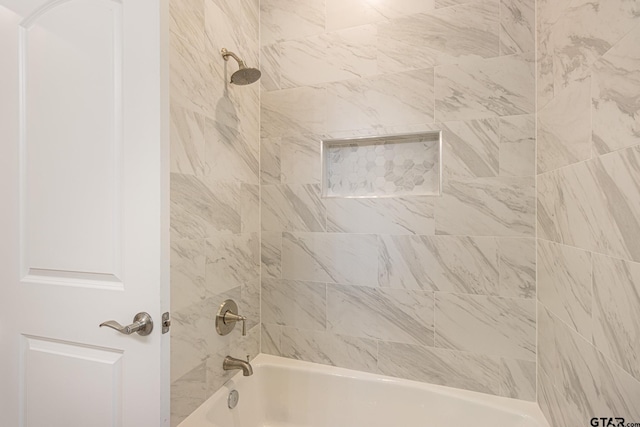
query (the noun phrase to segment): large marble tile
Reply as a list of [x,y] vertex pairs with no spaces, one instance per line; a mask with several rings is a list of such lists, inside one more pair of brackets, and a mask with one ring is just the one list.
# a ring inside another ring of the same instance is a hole
[[321,195],[319,185],[264,185],[262,189],[262,231],[308,231],[315,232],[326,231],[326,211]]
[[326,91],[324,87],[302,87],[298,88],[261,93],[261,137],[273,137],[320,133],[324,131],[326,120]]
[[589,163],[588,168],[593,181],[593,187],[589,188],[591,192],[585,194],[585,207],[588,211],[589,225],[592,231],[594,251],[622,258],[640,262],[640,200],[640,186],[638,185],[640,173],[640,146],[631,148],[622,150],[603,156]]
[[388,20],[402,16],[430,11],[434,9],[434,0],[381,0],[373,2],[366,0],[326,0],[327,20],[327,30],[331,30],[357,26]]
[[640,24],[594,63],[592,70],[592,100],[593,140],[595,148],[601,154],[621,148],[638,144],[640,136],[640,45],[638,41],[640,37]]
[[507,55],[517,53],[534,51],[535,47],[535,0],[500,0],[500,54]]
[[262,321],[269,324],[274,324],[302,329],[325,330],[327,321],[327,296],[326,285],[322,283],[305,282],[279,279],[262,279]]
[[[221,120],[213,120],[207,119],[205,123],[206,153],[206,174],[213,179],[220,181],[230,181],[259,184],[259,139],[247,137],[246,127],[239,123],[240,119],[232,102],[228,100],[221,100],[221,108],[228,117]],[[257,128],[257,123],[252,126]]]
[[433,292],[396,289],[386,289],[355,286],[327,285],[327,330],[338,334],[413,344],[433,346]]
[[640,356],[637,351],[640,345],[640,318],[638,314],[640,310],[640,264],[593,254],[593,341],[595,346],[633,376],[640,382]]
[[640,22],[640,6],[634,1],[619,0],[594,2],[590,0],[577,0],[570,3],[568,8],[550,29],[550,38],[553,51],[554,71],[554,85],[558,91],[577,81],[584,79],[591,73],[591,65],[602,55],[610,49]]
[[590,79],[583,81],[572,84],[556,95],[554,99],[541,109],[538,113],[537,137],[538,167],[538,172],[544,172],[589,159],[591,155],[591,112]]
[[371,339],[351,337],[318,331],[304,331],[293,328],[283,327],[281,337],[281,350],[282,356],[311,362],[331,365],[345,368],[371,372],[377,372],[377,342]]
[[247,332],[261,323],[261,282],[259,278],[250,280],[241,286],[241,298],[238,304],[240,313],[247,318],[246,323]]
[[205,143],[204,130],[204,118],[199,114],[188,110],[188,109],[172,103],[170,109],[170,146],[171,172],[189,175],[203,175],[204,171]]
[[204,238],[211,234],[241,232],[241,222],[239,186],[235,184],[218,183],[192,176],[172,173],[170,181],[170,207],[171,217],[170,222],[172,239],[193,239]]
[[536,292],[536,248],[535,239],[531,238],[497,238],[498,251],[499,287],[497,294],[501,296],[520,298],[535,298]]
[[260,144],[260,184],[281,184],[281,138],[262,138]]
[[539,237],[547,240],[587,249],[592,247],[592,235],[589,224],[588,199],[593,196],[594,185],[589,173],[586,163],[579,163],[571,166],[539,175],[537,179],[537,228]]
[[260,278],[260,241],[257,233],[243,233],[241,234],[234,234],[213,236],[207,239],[206,282],[208,292],[220,293]]
[[197,51],[203,51],[205,47],[204,20],[204,6],[205,0],[172,0],[168,2],[169,4],[169,28],[170,32],[182,38]]
[[208,398],[206,383],[206,362],[203,362],[180,378],[171,382],[170,390],[171,400],[171,405],[170,426],[176,427],[196,409]]
[[372,75],[377,72],[376,53],[376,28],[372,25],[366,25],[322,34],[301,39],[286,41],[279,43],[280,51],[279,62],[280,88],[289,88],[312,85]]
[[366,78],[346,80],[327,85],[327,131],[334,131],[378,128],[382,126],[404,125],[420,123],[429,123],[433,121],[433,92],[434,76],[432,68],[418,70]]
[[556,389],[552,380],[543,372],[539,369],[538,376],[537,402],[551,427],[584,427],[584,416],[576,406],[571,404],[568,400],[568,394],[563,390]]
[[500,360],[495,358],[471,353],[408,344],[384,342],[379,342],[378,367],[381,373],[386,375],[476,391],[493,394],[500,394]]
[[599,352],[587,341],[572,330],[540,304],[538,312],[539,332],[538,342],[539,360],[539,369],[550,378],[553,386],[567,396],[563,408],[567,413],[580,414],[579,425],[587,425],[593,414],[612,414],[632,420],[640,419],[640,408],[637,404],[640,399],[640,383],[621,368]]
[[444,184],[442,197],[436,201],[435,209],[436,229],[436,234],[467,235],[480,235],[530,237],[534,235],[535,225],[535,179],[531,177],[490,177],[486,178],[450,180]]
[[476,119],[489,117],[517,115],[533,113],[535,109],[535,74],[534,59],[532,53],[526,53],[495,58],[466,61],[462,64],[440,66],[435,68],[435,118],[439,122]]
[[436,330],[435,343],[437,347],[471,352],[494,356],[533,361],[536,357],[536,324],[535,301],[530,300],[470,295],[457,295],[438,292],[436,296],[435,328]]
[[331,198],[324,201],[327,211],[327,230],[331,232],[354,233],[399,234],[435,235],[435,225],[433,212],[434,206],[433,198],[426,196],[414,196],[416,197],[394,198]]
[[278,232],[263,232],[261,235],[261,270],[262,278],[281,278],[282,276],[281,262],[282,244],[282,233]]
[[394,72],[412,69],[418,69],[453,63],[470,58],[487,58],[499,56],[499,6],[497,0],[482,0],[454,7],[392,19],[378,24],[378,68],[384,72]]
[[499,119],[492,119],[476,120],[464,122],[453,122],[441,123],[443,146],[443,173],[445,180],[452,178],[494,177],[498,175],[500,166],[499,161]]
[[592,294],[591,253],[579,249],[539,239],[538,244],[538,299],[561,319],[589,340],[592,332]]
[[482,238],[439,236],[380,236],[379,263],[379,284],[384,287],[484,294],[497,294],[499,286],[498,257],[497,244],[495,238]]
[[175,312],[186,308],[192,305],[200,303],[206,297],[205,284],[205,267],[206,259],[204,239],[196,240],[171,240],[170,268],[171,292],[171,310]]
[[533,176],[536,172],[536,120],[534,115],[523,115],[519,116],[502,117],[500,120],[499,131],[500,136],[499,153],[499,175],[504,176]]
[[259,83],[261,91],[265,92],[269,91],[273,91],[281,89],[280,80],[280,66],[279,62],[281,54],[281,47],[278,43],[261,47],[260,52],[260,69],[262,73]]
[[172,33],[169,38],[169,72],[171,76],[169,80],[170,90],[170,95],[172,104],[181,106],[187,108],[191,111],[203,114],[209,113],[206,86],[204,76],[208,73],[206,63],[199,51],[192,47],[187,40]]
[[526,361],[514,359],[502,359],[501,372],[500,394],[507,397],[524,400],[532,401],[536,400],[536,361]]
[[260,232],[260,185],[246,184],[242,184],[240,184],[240,202],[241,224],[241,232],[245,233],[252,232]]
[[308,36],[320,34],[324,32],[325,28],[325,0],[262,0],[260,3],[260,41],[262,45],[265,45],[280,41],[302,38]]
[[284,279],[322,282],[374,286],[377,282],[378,261],[376,236],[364,234],[310,233],[296,233],[284,232],[283,236],[282,249],[282,274]]
[[318,135],[295,135],[281,138],[281,182],[287,184],[320,184],[321,180],[321,137]]
[[282,326],[279,325],[269,324],[262,322],[261,325],[261,353],[270,354],[278,356],[281,356],[280,346],[282,331]]

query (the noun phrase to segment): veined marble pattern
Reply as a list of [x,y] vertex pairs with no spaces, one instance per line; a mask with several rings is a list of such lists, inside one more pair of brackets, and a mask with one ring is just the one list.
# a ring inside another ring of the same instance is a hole
[[606,355],[610,357],[640,382],[640,356],[637,351],[640,345],[640,319],[637,314],[640,310],[640,264],[625,261],[594,254],[593,265],[593,344]]
[[321,137],[317,135],[298,135],[294,136],[283,137],[281,141],[281,182],[287,184],[320,184],[321,180]]
[[590,179],[586,163],[579,163],[574,165],[540,175],[537,179],[537,212],[538,236],[544,239],[583,248],[592,248],[592,240],[588,222],[588,214],[585,207],[585,197],[593,195],[592,190],[593,186],[589,183]]
[[262,321],[268,324],[276,324],[304,329],[325,330],[327,322],[327,291],[325,283],[318,283],[271,279],[264,279],[262,283]]
[[381,341],[379,345],[378,364],[381,374],[421,381],[493,394],[500,394],[500,363],[498,359],[476,354],[408,344],[387,342]]
[[584,416],[576,406],[570,403],[564,390],[557,390],[552,381],[543,371],[539,370],[538,375],[538,396],[537,401],[543,413],[552,427],[583,427],[586,420],[582,420]]
[[296,40],[286,41],[279,43],[280,55],[277,60],[280,83],[281,89],[313,85],[359,77],[374,75],[377,71],[375,42],[376,38],[376,28],[371,25],[351,28]]
[[638,42],[640,38],[640,24],[594,64],[592,73],[593,123],[593,140],[595,148],[601,154],[628,146],[637,145],[640,138],[640,50]]
[[191,111],[203,114],[208,114],[208,100],[206,96],[206,83],[203,79],[207,72],[207,68],[203,59],[198,52],[191,46],[187,40],[172,33],[169,38],[170,46],[169,56],[170,74],[170,85],[171,103],[187,108]]
[[262,231],[326,231],[326,213],[324,204],[321,198],[320,185],[279,185],[275,186],[265,185],[262,189]]
[[[640,419],[640,408],[637,404],[640,399],[640,383],[630,375],[599,352],[587,341],[566,326],[540,303],[538,313],[539,330],[543,331],[539,336],[539,370],[548,377],[553,386],[566,397],[558,402],[562,412],[579,415],[579,425],[586,425],[593,414],[608,413],[631,420]],[[553,416],[559,413],[546,410]],[[554,424],[560,427],[565,424]],[[560,420],[552,419],[554,423]],[[548,408],[550,404],[543,405]]]
[[182,38],[197,51],[203,51],[205,47],[204,22],[204,0],[170,0],[169,5],[170,10],[169,17],[169,28],[172,33]]
[[260,32],[260,40],[262,45],[267,45],[275,42],[305,37],[323,33],[325,29],[325,12],[324,3],[316,0],[262,0],[260,3],[260,21],[261,25]]
[[187,175],[172,173],[170,181],[171,190],[170,194],[171,204],[171,239],[193,239],[204,238],[212,233],[228,233],[241,231],[241,215],[239,203],[239,184],[216,183],[209,180]]
[[206,382],[206,362],[203,362],[197,366],[180,378],[171,382],[170,390],[171,400],[171,426],[176,426],[181,422],[203,403],[208,397]]
[[378,128],[382,126],[388,126],[419,123],[429,123],[433,121],[433,96],[434,74],[432,67],[418,70],[372,77],[339,81],[327,86],[327,99],[327,130],[334,131],[357,129]]
[[535,105],[535,71],[533,53],[527,53],[496,58],[466,61],[462,64],[456,65],[448,65],[436,67],[435,89],[436,121],[440,122],[526,114],[533,113]]
[[326,91],[324,87],[302,87],[292,89],[262,93],[261,102],[261,137],[274,137],[304,134],[317,134],[324,131],[327,113],[326,108]]
[[531,300],[471,295],[459,295],[436,292],[435,328],[436,329],[435,342],[437,347],[473,352],[487,355],[534,361],[536,356],[536,326],[535,301]]
[[381,0],[374,2],[367,0],[326,0],[327,18],[326,22],[327,26],[327,30],[331,30],[362,25],[377,22],[384,21],[402,16],[431,11],[434,9],[434,0]]
[[500,395],[513,398],[531,401],[536,401],[536,361],[526,361],[514,359],[502,359],[501,374],[501,388]]
[[550,309],[561,319],[570,325],[587,339],[591,339],[592,329],[592,295],[591,254],[585,251],[539,239],[538,244],[538,299]]
[[536,160],[536,121],[534,115],[520,115],[500,118],[499,130],[500,136],[499,154],[500,176],[533,176],[536,172],[535,164]]
[[260,145],[260,184],[281,184],[281,138],[262,138]]
[[178,105],[171,104],[170,112],[171,126],[171,132],[170,136],[171,144],[171,172],[180,173],[190,175],[203,175],[204,169],[205,144],[204,129],[204,118],[199,114],[191,111]]
[[282,333],[282,327],[278,325],[269,324],[262,322],[261,327],[261,352],[266,354],[270,354],[278,356],[281,356],[280,346]]
[[453,7],[394,19],[378,24],[378,68],[385,73],[414,69],[418,69],[459,62],[463,59],[482,57],[487,58],[499,56],[499,6],[497,0],[484,0]]
[[205,245],[204,239],[197,240],[171,240],[170,268],[171,286],[171,309],[175,312],[201,302],[206,297],[205,276],[205,266],[206,262]]
[[239,302],[239,310],[242,310],[242,314],[247,317],[246,326],[247,330],[252,330],[255,326],[259,326],[261,322],[261,282],[259,278],[250,279],[241,286],[241,298]]
[[497,293],[501,296],[521,298],[534,298],[536,294],[536,247],[534,238],[504,238],[497,239],[499,258],[498,257],[499,275],[499,289]]
[[376,372],[377,352],[377,341],[370,339],[352,337],[317,331],[304,331],[292,328],[282,327],[280,347],[282,356],[311,362],[327,364],[352,369],[356,369],[371,372]]
[[590,67],[597,59],[611,48],[640,22],[640,6],[634,1],[619,0],[615,1],[599,1],[595,3],[591,0],[577,0],[570,3],[557,21],[549,30],[550,48],[553,56],[554,68],[554,84],[557,92],[574,82],[584,79],[590,74]]
[[252,232],[260,232],[260,189],[258,185],[248,184],[241,183],[240,186],[240,201],[241,223],[241,230],[243,233]]
[[329,285],[327,289],[327,330],[338,334],[389,341],[427,345],[432,346],[434,337],[433,322],[434,315],[433,306],[433,293],[429,292],[397,289],[387,289],[352,286]]
[[500,15],[501,19],[500,38],[500,51],[501,55],[533,51],[535,47],[535,0],[500,0]]
[[259,138],[249,138],[241,127],[236,123],[230,126],[225,123],[240,120],[231,100],[220,100],[219,107],[226,112],[219,111],[218,114],[229,114],[228,119],[223,121],[205,120],[205,126],[207,175],[219,181],[234,181],[258,184],[259,176]]
[[436,234],[469,235],[483,235],[525,237],[534,236],[535,210],[535,179],[531,177],[492,177],[486,178],[451,180],[444,183],[443,194],[435,203]]
[[637,180],[640,175],[640,145],[603,156],[589,164],[589,172],[594,182],[591,193],[587,193],[589,202],[589,224],[592,230],[595,250],[601,253],[617,256],[639,262],[640,258],[640,195],[640,187]]
[[544,172],[591,158],[591,122],[590,111],[591,107],[590,80],[588,79],[583,81],[572,84],[556,95],[556,97],[538,112],[538,172]]
[[360,234],[314,233],[294,233],[284,232],[283,236],[282,249],[282,274],[284,279],[375,286],[377,282],[378,259],[377,254],[377,240],[375,235]]
[[431,235],[435,234],[435,223],[433,213],[434,203],[432,198],[427,196],[415,196],[404,198],[367,198],[363,199],[355,198],[334,198],[325,200],[327,215],[327,230],[331,232],[354,233],[403,234]]
[[380,286],[396,288],[432,290],[469,293],[492,294],[497,293],[498,283],[498,253],[496,240],[492,238],[481,238],[438,236],[383,236],[379,236],[380,242],[378,279]]
[[262,72],[262,75],[259,82],[261,91],[274,91],[281,88],[280,82],[279,59],[281,55],[281,48],[279,44],[274,44],[272,45],[263,46],[260,51],[260,68]]
[[282,277],[281,266],[282,238],[282,233],[278,232],[263,232],[261,236],[261,266],[262,278],[278,278]]
[[259,279],[260,257],[260,245],[258,233],[244,233],[242,234],[224,234],[207,238],[207,245],[206,276],[207,289],[217,294],[245,284],[253,280]]
[[443,175],[447,178],[456,177],[460,178],[493,177],[498,175],[500,166],[499,161],[499,119],[491,119],[477,120],[465,122],[449,122],[440,124],[443,130]]

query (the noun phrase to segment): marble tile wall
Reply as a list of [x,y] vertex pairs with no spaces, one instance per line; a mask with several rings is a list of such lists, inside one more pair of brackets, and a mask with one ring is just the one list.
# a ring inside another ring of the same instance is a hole
[[[173,321],[171,331],[171,425],[175,426],[210,396],[234,373],[222,371],[222,360],[227,355],[256,357],[260,348],[260,217],[259,158],[260,154],[259,85],[237,87],[228,85],[229,76],[238,67],[231,61],[226,63],[218,53],[224,47],[235,52],[251,66],[257,66],[259,58],[259,0],[170,0],[170,13],[171,225],[171,307]],[[214,318],[218,307],[227,297],[236,300],[243,315],[249,317],[247,337],[242,337],[239,327],[223,338],[215,333]]]
[[[260,148],[262,307],[262,352],[529,400],[536,399],[535,102],[535,0],[261,0],[261,144]],[[320,140],[429,131],[443,131],[443,181],[441,197],[417,196],[377,199],[321,198]]]
[[640,422],[640,256],[640,43],[640,2],[623,0],[569,1],[537,0],[538,55],[537,59],[538,103],[537,137],[538,317],[538,402],[553,427],[587,426],[592,417],[625,417],[627,422]]

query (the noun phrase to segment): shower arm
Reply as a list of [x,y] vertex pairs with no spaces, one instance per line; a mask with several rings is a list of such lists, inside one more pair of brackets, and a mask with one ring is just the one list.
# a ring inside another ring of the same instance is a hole
[[236,60],[238,62],[239,68],[246,68],[246,65],[245,65],[243,60],[239,58],[236,54],[232,52],[227,50],[226,48],[222,48],[221,53],[225,61],[228,61],[230,56]]

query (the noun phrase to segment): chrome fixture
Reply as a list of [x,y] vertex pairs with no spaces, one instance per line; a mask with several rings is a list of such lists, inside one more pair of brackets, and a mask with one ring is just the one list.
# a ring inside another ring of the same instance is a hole
[[229,393],[228,398],[228,409],[232,409],[236,407],[239,401],[239,393],[238,391],[234,389]]
[[126,335],[130,335],[135,332],[142,336],[148,335],[152,332],[153,328],[153,322],[151,316],[145,312],[141,312],[136,314],[131,325],[124,326],[113,320],[111,320],[104,322],[99,325],[101,327],[105,326],[116,330],[121,333]]
[[230,333],[234,329],[236,322],[242,322],[242,336],[246,336],[246,322],[247,318],[238,314],[238,306],[233,300],[229,299],[222,303],[216,316],[215,324],[217,333],[224,336]]
[[239,58],[236,54],[232,52],[227,50],[226,48],[222,48],[221,51],[222,56],[225,61],[228,61],[229,57],[231,57],[237,61],[239,66],[239,69],[231,75],[230,83],[238,85],[247,85],[256,82],[261,77],[261,73],[259,69],[247,67],[242,59]]
[[247,355],[247,359],[246,361],[239,359],[234,358],[230,356],[226,356],[223,362],[223,370],[228,371],[241,369],[243,372],[243,376],[249,376],[253,374],[253,370],[251,365],[249,362],[249,355]]

